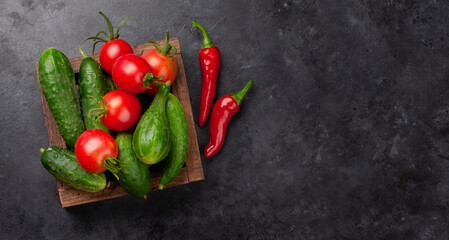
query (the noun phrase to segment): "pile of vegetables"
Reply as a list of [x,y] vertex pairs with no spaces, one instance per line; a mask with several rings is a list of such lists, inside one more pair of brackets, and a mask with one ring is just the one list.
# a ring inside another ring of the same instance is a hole
[[[177,52],[176,47],[169,43],[169,34],[167,30],[163,47],[153,40],[146,43],[155,47],[139,56],[134,54],[132,47],[125,41],[119,38],[119,30],[124,23],[132,18],[123,20],[115,31],[108,17],[100,12],[106,21],[109,32],[101,30],[94,36],[85,40],[93,40],[92,55],[98,43],[103,43],[99,52],[99,63],[87,56],[80,47],[79,50],[83,58],[79,71],[78,82],[67,56],[55,48],[49,48],[42,53],[39,60],[39,77],[43,93],[68,149],[52,146],[42,150],[41,162],[48,171],[63,182],[75,188],[90,192],[103,191],[107,183],[105,172],[109,171],[118,181],[123,188],[132,195],[145,198],[150,189],[150,177],[149,166],[162,162],[162,174],[158,189],[162,189],[178,175],[186,159],[188,148],[188,128],[184,111],[180,102],[169,90],[176,78],[178,67],[174,57]],[[193,26],[199,28],[203,35],[203,45],[199,55],[203,79],[198,123],[201,128],[211,114],[210,131],[210,141],[204,152],[206,159],[218,152],[223,144],[228,123],[232,117],[238,110],[243,98],[253,82],[252,79],[240,93],[226,95],[219,99],[212,108],[220,65],[220,51],[210,40],[205,28],[198,23],[192,22]],[[141,100],[148,95],[154,96],[150,106],[143,114]]]
[[[125,190],[134,196],[145,197],[150,189],[150,177],[149,166],[164,161],[159,188],[162,189],[178,175],[186,159],[188,147],[188,129],[185,114],[180,102],[170,91],[170,86],[177,76],[177,65],[173,57],[178,50],[169,42],[169,35],[167,30],[164,47],[159,46],[154,40],[148,43],[156,48],[146,52],[141,56],[134,54],[132,48],[125,40],[119,39],[119,29],[128,19],[123,20],[115,33],[110,20],[100,12],[107,22],[109,34],[101,30],[94,36],[85,40],[95,40],[92,53],[97,43],[104,42],[100,49],[99,55],[100,65],[92,58],[87,56],[80,47],[79,50],[83,57],[77,82],[71,65],[65,54],[54,48],[49,48],[42,53],[39,60],[39,77],[43,92],[63,138],[67,145],[68,149],[52,146],[42,150],[41,162],[48,171],[63,182],[75,188],[90,192],[102,191],[106,186],[105,170],[111,172]],[[142,107],[138,97],[142,98],[141,94],[154,95],[154,99],[148,109],[141,115]]]

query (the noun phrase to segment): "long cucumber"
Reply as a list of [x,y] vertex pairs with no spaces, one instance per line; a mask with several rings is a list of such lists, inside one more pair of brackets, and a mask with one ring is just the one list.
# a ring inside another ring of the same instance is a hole
[[168,117],[170,133],[171,143],[171,148],[168,157],[164,162],[162,170],[162,175],[159,184],[159,189],[162,189],[178,175],[185,162],[188,150],[188,127],[184,111],[180,102],[174,95],[170,93],[166,104],[166,110]]
[[79,95],[74,73],[70,63],[66,56],[61,52],[54,48],[49,48],[42,53],[40,57],[38,66],[39,72],[39,78],[42,88],[43,93],[61,134],[69,148],[73,149],[78,138],[85,129],[79,99]]
[[81,99],[82,110],[86,129],[100,129],[105,131],[111,135],[111,131],[100,121],[96,121],[94,116],[92,116],[88,113],[93,109],[98,108],[97,101],[102,99],[103,96],[108,92],[109,88],[99,64],[92,58],[87,56],[80,47],[79,49],[84,58],[80,65],[78,82],[79,84]]

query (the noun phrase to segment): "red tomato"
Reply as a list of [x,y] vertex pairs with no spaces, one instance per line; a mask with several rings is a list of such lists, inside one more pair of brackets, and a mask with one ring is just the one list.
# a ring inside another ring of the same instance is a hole
[[140,117],[141,109],[141,105],[137,97],[130,93],[125,92],[121,90],[115,90],[106,94],[103,98],[105,104],[107,108],[107,113],[100,119],[106,127],[114,131],[124,131],[129,129],[135,125],[138,121]]
[[113,79],[116,84],[121,90],[131,93],[137,93],[144,92],[147,88],[144,87],[143,80],[146,74],[151,72],[151,68],[145,59],[137,55],[132,54],[128,54],[119,58],[116,62],[113,67],[112,74]]
[[128,54],[133,54],[133,50],[131,46],[125,41],[121,39],[114,39],[107,42],[101,46],[99,54],[99,58],[101,66],[107,73],[111,74],[113,66],[117,59],[122,56]]
[[104,159],[109,157],[113,158],[117,158],[118,152],[117,145],[113,137],[106,132],[102,130],[96,129],[90,129],[83,132],[77,140],[75,147],[75,152],[76,158],[81,167],[82,167],[87,171],[91,173],[100,173],[105,171],[106,169],[104,165]]
[[[151,49],[143,54],[142,56],[149,64],[154,75],[164,77],[162,80],[154,80],[166,83],[164,82],[170,81],[170,86],[176,78],[178,68],[175,60],[173,57],[167,56],[161,53],[156,49]],[[155,95],[159,87],[158,85],[154,85],[150,84],[151,89],[147,89],[144,93],[151,95]]]

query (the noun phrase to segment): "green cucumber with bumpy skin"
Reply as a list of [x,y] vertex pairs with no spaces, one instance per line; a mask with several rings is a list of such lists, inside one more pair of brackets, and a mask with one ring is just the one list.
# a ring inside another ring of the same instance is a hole
[[106,82],[105,78],[99,64],[92,58],[86,55],[80,47],[79,50],[83,57],[83,59],[80,65],[78,82],[79,84],[81,99],[82,110],[86,129],[99,129],[105,131],[111,135],[111,132],[100,120],[96,121],[96,117],[88,113],[93,109],[98,108],[98,102],[94,99],[101,100],[108,91],[109,87]]
[[171,148],[168,157],[164,162],[162,170],[162,175],[159,184],[159,189],[163,190],[162,189],[175,178],[179,173],[185,162],[188,150],[188,127],[184,111],[180,102],[174,95],[170,93],[166,105],[166,110],[168,117],[170,133],[171,144]]
[[169,84],[170,80],[164,83],[153,81],[150,83],[160,85],[159,89],[149,109],[144,113],[139,122],[134,133],[133,140],[133,148],[139,160],[149,165],[157,163],[165,158],[170,150],[170,133],[168,125],[168,120],[166,110],[166,105],[168,94],[170,89]]
[[54,48],[49,48],[42,53],[40,57],[38,66],[39,72],[39,79],[42,87],[42,91],[48,104],[52,114],[58,126],[60,134],[61,134],[69,148],[73,149],[78,138],[85,129],[79,99],[79,95],[74,73],[70,63],[66,56],[61,52]]
[[55,146],[53,146],[46,149],[41,149],[42,154],[41,158],[41,162],[45,169],[57,178],[68,185],[77,189],[83,190],[89,192],[97,192],[103,190],[106,186],[107,183],[105,173],[93,174],[88,172],[83,169],[79,164],[76,159],[75,154],[71,151]]
[[148,165],[138,160],[133,150],[132,145],[132,140],[133,136],[131,132],[120,132],[115,139],[119,150],[118,157],[118,167],[119,171],[117,173],[119,180],[120,185],[129,193],[135,196],[140,197],[145,197],[150,189],[150,174]]

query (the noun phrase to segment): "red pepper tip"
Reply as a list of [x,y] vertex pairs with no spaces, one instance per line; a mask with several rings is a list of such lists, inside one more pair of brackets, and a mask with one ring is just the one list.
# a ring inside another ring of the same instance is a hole
[[209,144],[204,151],[204,155],[207,160],[209,158],[213,155],[215,154],[213,153],[209,150],[211,147],[209,147]]

